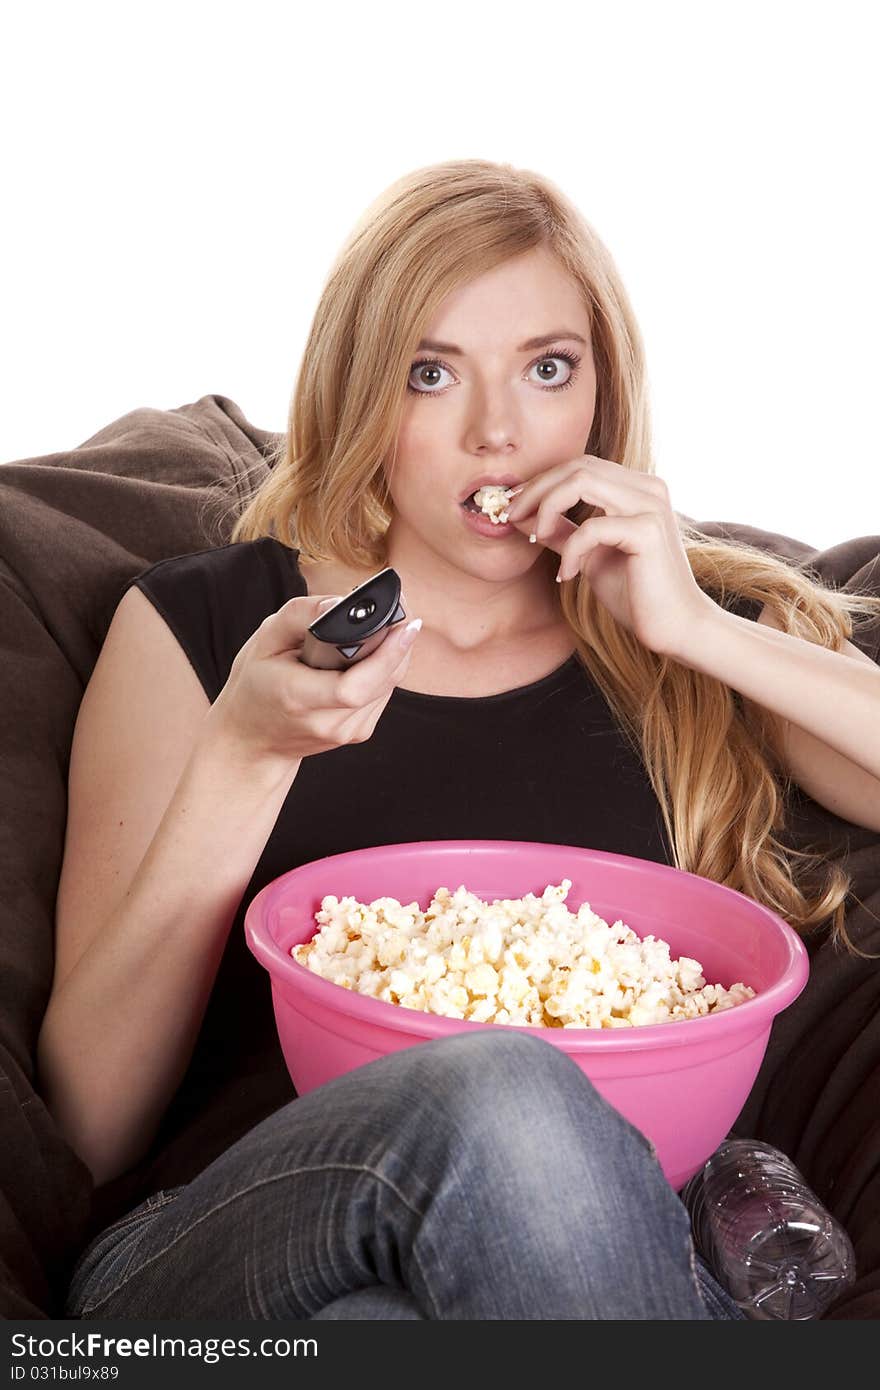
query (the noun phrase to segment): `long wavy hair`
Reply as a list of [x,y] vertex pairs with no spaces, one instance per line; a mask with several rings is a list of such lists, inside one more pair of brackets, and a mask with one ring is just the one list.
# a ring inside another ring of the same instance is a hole
[[[393,513],[383,465],[393,462],[411,365],[420,338],[446,296],[473,278],[533,248],[545,247],[580,288],[589,316],[598,384],[594,417],[585,451],[649,476],[654,473],[644,348],[631,304],[610,253],[573,204],[544,176],[503,163],[456,159],[418,169],[397,180],[369,207],[341,248],[317,306],[293,392],[287,431],[269,458],[270,474],[236,510],[231,542],[270,536],[299,550],[307,563],[333,561],[370,573],[386,566],[385,535]],[[861,955],[845,931],[844,914],[852,878],[820,848],[799,852],[783,843],[790,779],[775,752],[779,721],[763,707],[745,706],[727,684],[647,649],[598,602],[588,585],[577,577],[554,588],[579,656],[644,766],[663,814],[676,867],[736,889],[771,908],[803,934],[829,923],[834,944]],[[766,602],[786,632],[835,650],[852,635],[854,615],[880,613],[880,597],[826,588],[800,565],[740,542],[710,538],[678,516],[682,541],[697,585],[722,605],[739,598]],[[578,525],[598,508],[581,502],[566,515]]]

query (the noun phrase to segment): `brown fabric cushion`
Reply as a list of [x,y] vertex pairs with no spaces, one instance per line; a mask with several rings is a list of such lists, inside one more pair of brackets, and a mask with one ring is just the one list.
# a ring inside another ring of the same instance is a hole
[[[57,1132],[35,1084],[36,1041],[52,983],[54,912],[64,841],[69,751],[78,707],[122,591],[130,577],[160,559],[227,543],[232,522],[225,509],[249,481],[265,478],[278,436],[250,425],[234,401],[210,394],[173,410],[137,408],[69,451],[9,463],[0,468],[0,709],[0,978],[0,1253],[0,1316],[19,1319],[60,1316],[66,1283],[87,1226],[92,1194],[91,1174]],[[764,1136],[790,1153],[851,1233],[860,1265],[860,1283],[833,1316],[874,1317],[880,1314],[880,1135],[875,1115],[880,1045],[880,974],[876,964],[838,956],[817,941],[810,983],[798,1001],[777,1020],[764,1066],[739,1122],[741,1132]],[[831,856],[847,855],[857,897],[848,914],[848,928],[864,950],[880,951],[875,914],[880,917],[880,836],[837,819],[805,796],[799,805],[791,843],[827,842]],[[880,536],[861,537],[821,552],[797,540],[734,523],[698,523],[707,534],[731,535],[792,559],[806,559],[826,582],[880,589]],[[853,638],[877,661],[880,624]]]
[[176,410],[135,409],[67,452],[13,462],[0,467],[0,727],[0,1130],[0,1316],[22,1318],[59,1315],[68,1272],[80,1249],[89,1214],[93,1184],[89,1170],[60,1137],[34,1085],[36,1040],[52,984],[54,908],[63,853],[69,752],[78,707],[126,580],[159,559],[226,543],[230,523],[223,523],[220,490],[268,475],[263,454],[278,438],[250,425],[232,400],[208,395]]

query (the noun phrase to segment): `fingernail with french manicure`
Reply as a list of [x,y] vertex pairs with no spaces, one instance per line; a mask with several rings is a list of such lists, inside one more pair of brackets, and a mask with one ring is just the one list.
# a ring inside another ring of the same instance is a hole
[[401,648],[406,649],[411,646],[422,626],[422,620],[418,618],[407,624],[400,638],[400,644]]

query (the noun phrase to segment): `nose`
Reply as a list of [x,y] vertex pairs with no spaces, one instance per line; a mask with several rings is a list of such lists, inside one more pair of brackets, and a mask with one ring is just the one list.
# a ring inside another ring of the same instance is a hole
[[512,402],[501,389],[493,390],[483,388],[475,393],[467,429],[469,451],[476,454],[504,454],[518,449],[519,429]]

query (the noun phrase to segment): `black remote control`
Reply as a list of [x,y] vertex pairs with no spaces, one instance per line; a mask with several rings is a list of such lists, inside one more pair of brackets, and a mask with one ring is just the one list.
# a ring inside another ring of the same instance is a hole
[[405,620],[406,614],[400,602],[401,579],[393,567],[386,567],[327,609],[307,628],[300,660],[310,667],[321,669],[344,669],[367,656],[383,642],[393,627]]

